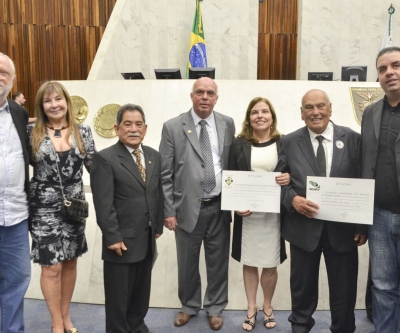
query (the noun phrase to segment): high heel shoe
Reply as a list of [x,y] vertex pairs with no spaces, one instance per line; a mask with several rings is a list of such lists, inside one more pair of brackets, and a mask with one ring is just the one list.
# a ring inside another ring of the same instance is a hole
[[[272,329],[276,327],[276,322],[275,318],[272,317],[273,313],[273,309],[271,307],[271,313],[269,315],[263,310],[264,315],[268,318],[264,320],[263,324],[266,329]],[[268,327],[267,324],[268,324],[272,325],[270,324],[275,323],[275,325],[273,326]]]
[[64,333],[78,333],[78,329],[74,327],[72,327],[72,328],[68,330],[64,330]]
[[[256,312],[250,317],[246,316],[246,321],[245,319],[244,324],[250,325],[251,329],[245,329],[242,325],[243,330],[251,332],[249,331],[251,331],[255,328],[257,315],[258,313],[258,309],[256,309]],[[254,322],[253,322],[250,320],[254,318]]]

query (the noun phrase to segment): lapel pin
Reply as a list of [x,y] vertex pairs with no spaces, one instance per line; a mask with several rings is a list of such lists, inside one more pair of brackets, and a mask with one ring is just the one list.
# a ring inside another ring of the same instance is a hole
[[336,141],[336,146],[338,149],[342,149],[344,146],[344,145],[343,141],[339,140]]
[[191,134],[192,132],[192,130],[188,130],[188,133]]
[[147,162],[150,164],[152,164],[152,162],[150,161]]

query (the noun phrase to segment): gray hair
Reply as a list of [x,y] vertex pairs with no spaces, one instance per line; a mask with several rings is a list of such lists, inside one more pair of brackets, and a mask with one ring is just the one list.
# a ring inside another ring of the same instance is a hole
[[10,63],[12,71],[12,73],[10,74],[15,75],[15,67],[14,63],[10,57],[0,52],[0,56],[2,56],[8,59]]
[[302,106],[303,105],[305,96],[309,93],[312,92],[320,92],[324,94],[328,103],[328,104],[332,104],[331,103],[330,99],[328,95],[325,91],[318,89],[312,89],[308,91],[303,95],[301,102]]
[[128,103],[128,104],[121,106],[117,113],[116,122],[117,120],[117,125],[118,127],[121,123],[123,118],[124,113],[128,111],[136,111],[140,112],[141,115],[144,123],[145,123],[145,115],[143,109],[138,105]]

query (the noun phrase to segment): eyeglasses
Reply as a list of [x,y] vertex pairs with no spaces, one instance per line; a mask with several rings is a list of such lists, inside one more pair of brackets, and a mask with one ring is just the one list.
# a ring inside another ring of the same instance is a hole
[[212,98],[216,96],[216,92],[211,90],[209,91],[199,90],[197,90],[193,92],[196,96],[200,97],[204,95],[206,92],[206,96],[207,95]]
[[4,71],[0,71],[0,78],[4,79],[8,79],[11,75],[10,73]]

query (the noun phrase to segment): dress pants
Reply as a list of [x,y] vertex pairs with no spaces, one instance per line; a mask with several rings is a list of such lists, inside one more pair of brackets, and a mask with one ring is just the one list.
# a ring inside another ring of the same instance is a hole
[[291,273],[290,278],[292,302],[292,312],[288,319],[292,324],[292,333],[305,333],[310,331],[314,325],[316,321],[311,317],[317,307],[318,299],[318,282],[321,253],[323,252],[326,266],[329,286],[331,321],[330,332],[340,333],[351,332],[355,332],[355,319],[354,310],[356,301],[358,266],[358,253],[357,248],[353,251],[345,253],[337,253],[330,247],[326,224],[325,224],[318,247],[313,251],[309,252],[291,244],[290,246],[291,256]]
[[[106,324],[106,333],[148,333],[149,329],[144,322],[149,306],[151,283],[152,259],[151,243],[149,240],[149,249],[146,256],[142,261],[133,263],[117,263],[104,261],[104,278],[105,300]],[[148,233],[151,235],[150,228]]]
[[205,256],[207,276],[207,286],[204,297],[203,308],[209,316],[221,316],[223,310],[226,306],[228,302],[228,271],[229,255],[230,223],[225,220],[220,208],[220,200],[216,200],[209,204],[202,204],[195,229],[190,233],[177,228],[175,235],[176,239],[178,267],[178,292],[179,298],[182,304],[182,311],[190,315],[194,315],[198,313],[201,308],[201,282],[199,270],[199,262],[201,245],[204,241]]
[[1,321],[0,332],[5,333],[24,333],[24,319],[23,315],[24,301],[24,297],[30,281],[31,268],[30,264],[28,220],[25,220],[13,226],[0,226],[0,305]]

